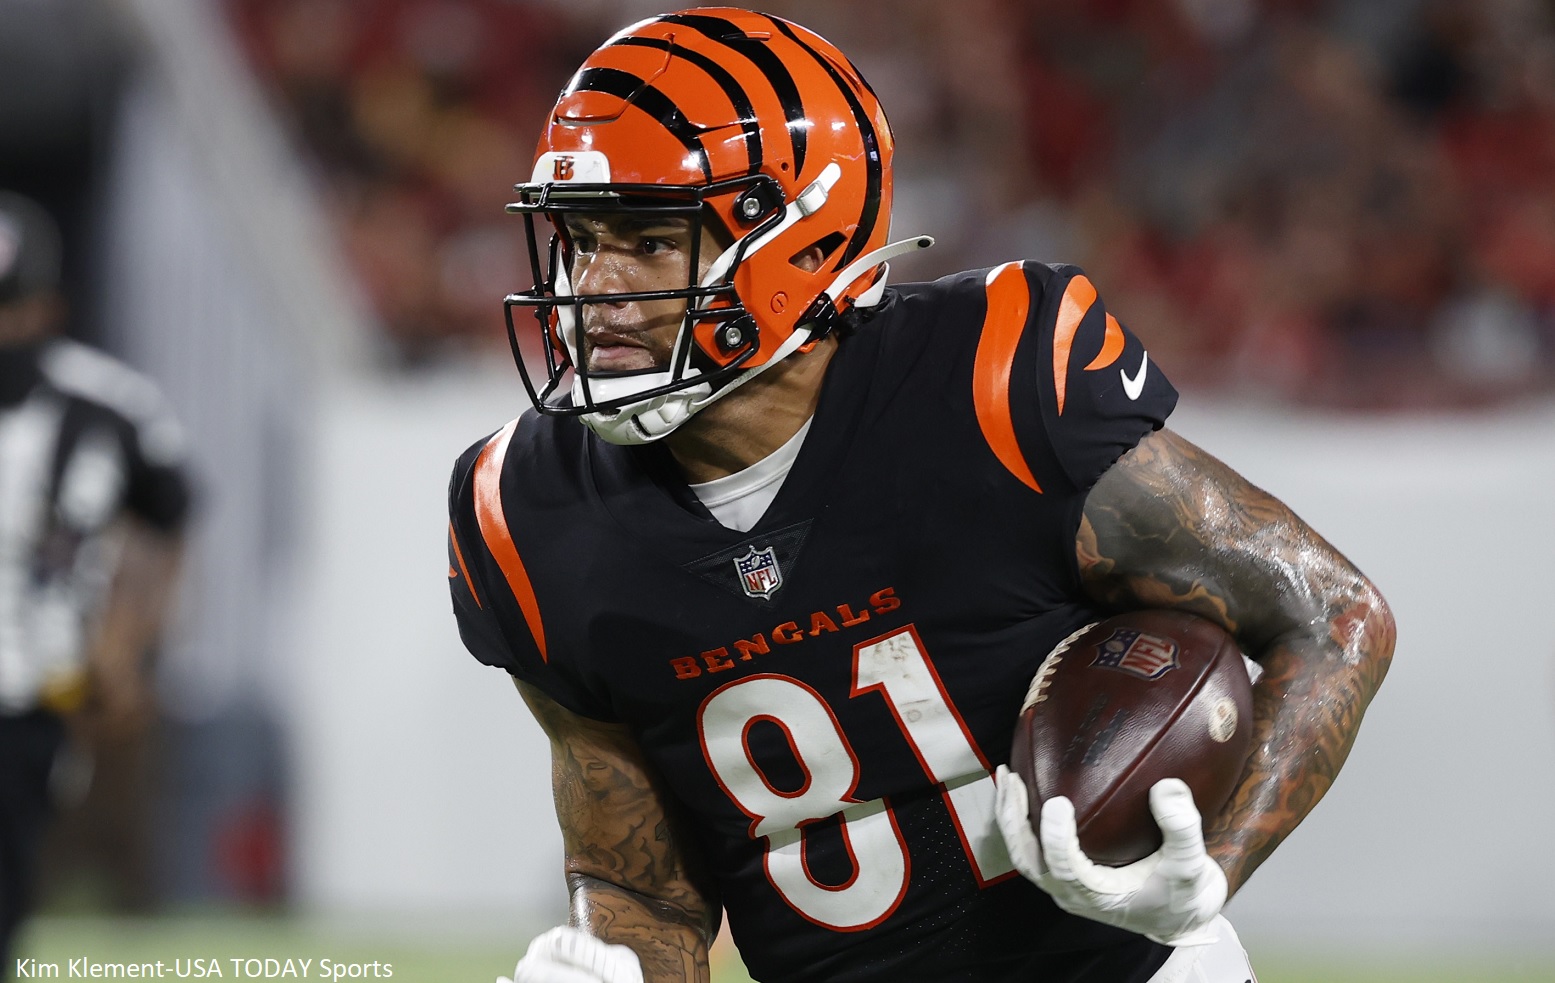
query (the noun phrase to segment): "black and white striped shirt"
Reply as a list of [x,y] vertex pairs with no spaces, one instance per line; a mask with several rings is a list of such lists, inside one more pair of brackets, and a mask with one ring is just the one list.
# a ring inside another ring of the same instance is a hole
[[107,533],[121,515],[132,514],[156,529],[173,532],[183,525],[190,503],[183,432],[154,383],[108,356],[69,340],[51,340],[40,345],[0,350],[0,713],[21,713],[37,705],[42,695],[81,674],[87,632],[112,576],[115,540]]

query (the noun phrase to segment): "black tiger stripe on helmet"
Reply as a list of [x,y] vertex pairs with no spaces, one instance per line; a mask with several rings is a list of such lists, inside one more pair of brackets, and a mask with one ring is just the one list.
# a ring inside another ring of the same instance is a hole
[[[874,126],[854,92],[831,61],[798,36],[787,22],[777,18],[769,18],[777,29],[811,55],[837,85],[852,111],[866,149],[867,168],[865,196],[857,227],[842,255],[832,269],[840,271],[861,254],[873,231],[879,214],[883,175],[879,144]],[[862,77],[855,72],[855,76],[862,84]]]
[[601,92],[615,96],[627,103],[638,107],[656,119],[690,151],[697,157],[702,171],[708,181],[712,180],[713,174],[706,148],[701,142],[699,130],[670,98],[646,80],[623,70],[607,67],[596,67],[580,71],[563,94],[585,91]]
[[627,37],[615,40],[614,45],[640,47],[666,51],[672,57],[683,59],[703,70],[715,82],[728,98],[738,117],[738,122],[745,134],[749,158],[748,173],[760,172],[764,160],[761,132],[754,107],[744,89],[733,75],[711,58],[668,39],[636,37]]
[[808,146],[809,119],[797,84],[782,60],[759,39],[751,37],[729,20],[700,13],[668,14],[658,18],[659,22],[689,27],[708,39],[743,57],[764,75],[777,97],[785,115],[785,128],[791,143],[796,174],[803,172]]

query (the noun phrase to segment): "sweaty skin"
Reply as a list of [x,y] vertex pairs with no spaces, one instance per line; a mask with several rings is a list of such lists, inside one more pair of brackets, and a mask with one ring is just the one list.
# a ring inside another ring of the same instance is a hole
[[1218,815],[1205,817],[1206,849],[1225,871],[1233,894],[1324,796],[1347,757],[1365,711],[1387,672],[1395,642],[1395,623],[1383,598],[1364,576],[1287,507],[1202,450],[1167,429],[1146,437],[1102,476],[1087,498],[1078,538],[1078,562],[1087,593],[1111,609],[1178,608],[1206,617],[1224,626],[1265,670],[1254,688],[1254,750],[1226,808]]
[[[838,341],[832,336],[788,358],[707,407],[663,441],[691,483],[704,482],[733,474],[761,460],[788,441],[813,414],[825,372]],[[605,214],[597,216],[569,216],[565,223],[571,247],[570,280],[579,294],[642,292],[686,287],[691,257],[691,224],[689,218]],[[583,304],[581,316],[583,357],[592,372],[623,372],[667,366],[687,308],[683,299]],[[701,227],[696,281],[700,283],[730,240],[708,220]],[[792,259],[798,267],[814,272],[824,262],[825,254],[816,246]]]
[[[570,250],[569,278],[578,294],[628,293],[684,288],[691,279],[688,275],[692,250],[691,220],[677,216],[647,217],[608,214],[597,216],[569,215],[565,224]],[[671,300],[586,303],[581,310],[583,356],[590,372],[620,372],[653,369],[667,364],[686,309],[685,300]],[[697,282],[702,279],[722,249],[709,224],[703,224],[697,251]]]

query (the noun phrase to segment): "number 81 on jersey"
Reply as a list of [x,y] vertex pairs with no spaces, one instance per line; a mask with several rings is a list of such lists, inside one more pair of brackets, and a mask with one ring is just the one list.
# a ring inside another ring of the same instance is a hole
[[[797,913],[816,924],[838,931],[858,931],[877,925],[891,914],[906,893],[910,866],[906,844],[886,799],[859,802],[854,795],[860,776],[858,760],[832,709],[811,686],[781,674],[760,674],[733,681],[708,696],[699,711],[698,726],[706,762],[734,804],[753,820],[749,835],[766,839],[765,868],[772,886]],[[988,765],[949,698],[912,625],[855,646],[850,698],[883,697],[929,780],[938,784],[978,882],[985,884],[1009,874],[1013,868],[994,822],[995,787]],[[852,876],[839,885],[822,884],[811,875],[805,860],[806,823],[841,814],[840,831],[853,866]],[[753,725],[764,720],[781,728],[806,779],[797,790],[778,790],[755,764],[747,741]]]

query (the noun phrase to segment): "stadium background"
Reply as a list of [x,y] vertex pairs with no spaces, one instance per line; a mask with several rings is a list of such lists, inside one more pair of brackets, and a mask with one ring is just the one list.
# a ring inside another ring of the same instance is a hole
[[[452,456],[524,406],[502,337],[499,297],[525,282],[502,202],[527,167],[542,115],[572,67],[611,31],[657,8],[630,0],[0,0],[0,181],[43,198],[66,223],[74,331],[157,377],[190,426],[205,497],[177,632],[158,656],[161,723],[134,755],[101,761],[99,787],[70,813],[51,854],[46,914],[24,939],[24,956],[158,959],[268,955],[397,960],[401,980],[485,979],[508,968],[530,933],[563,917],[544,743],[503,679],[462,654],[443,592],[443,489]],[[1555,553],[1555,7],[1540,0],[908,0],[773,2],[767,8],[813,27],[849,51],[882,95],[899,137],[896,230],[934,233],[941,245],[895,270],[897,280],[1025,257],[1080,262],[1186,395],[1173,425],[1287,501],[1378,581],[1400,620],[1399,656],[1336,790],[1230,907],[1266,980],[1555,979],[1555,652],[1548,557]]]

